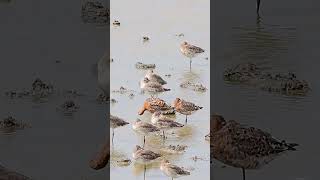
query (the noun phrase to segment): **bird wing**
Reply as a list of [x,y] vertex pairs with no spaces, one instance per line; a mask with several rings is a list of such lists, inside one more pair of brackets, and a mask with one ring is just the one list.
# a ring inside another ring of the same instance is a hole
[[151,160],[155,159],[161,156],[161,155],[149,150],[143,150],[140,154],[144,159],[148,159]]
[[203,107],[198,106],[191,102],[183,101],[182,102],[183,106],[186,111],[192,111],[201,109]]
[[172,174],[176,174],[175,173],[179,175],[188,175],[191,173],[187,171],[186,171],[183,169],[175,165],[171,164],[170,163],[168,170],[172,172]]
[[256,128],[252,127],[247,127],[235,122],[236,121],[231,121],[224,127],[218,132],[213,134],[212,142],[219,141],[215,144],[220,146],[219,149],[224,149],[224,151],[228,152],[235,155],[240,158],[244,158],[248,156],[262,157],[266,156],[275,155],[290,149],[288,144],[285,143],[274,138],[268,133]]
[[205,51],[201,48],[193,45],[189,45],[188,48],[196,53],[201,53]]

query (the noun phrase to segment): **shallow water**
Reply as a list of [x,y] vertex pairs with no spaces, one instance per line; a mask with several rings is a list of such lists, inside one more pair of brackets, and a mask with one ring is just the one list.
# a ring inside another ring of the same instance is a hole
[[[122,0],[118,1],[111,1],[111,21],[118,20],[122,23],[120,27],[111,27],[111,57],[115,60],[111,64],[111,90],[118,89],[122,86],[134,91],[135,96],[131,98],[126,94],[111,93],[111,97],[116,99],[119,102],[111,106],[111,113],[123,118],[129,122],[133,123],[138,117],[150,123],[151,114],[147,112],[143,116],[139,117],[138,112],[144,101],[149,95],[140,93],[139,82],[146,72],[135,68],[135,63],[139,61],[145,63],[155,63],[156,67],[155,72],[159,74],[169,82],[165,87],[171,88],[171,91],[163,93],[157,96],[171,104],[176,97],[180,97],[204,107],[203,109],[190,116],[186,127],[176,132],[177,136],[169,135],[168,139],[165,141],[165,145],[174,144],[183,144],[189,146],[185,154],[174,156],[164,156],[175,164],[191,169],[191,175],[182,179],[189,180],[197,178],[209,179],[210,168],[209,153],[209,143],[204,140],[204,136],[209,132],[210,94],[210,70],[210,28],[209,9],[210,1],[206,0],[194,1],[188,0],[183,3],[179,0],[165,0],[159,1],[139,0],[135,1]],[[142,145],[143,141],[143,137],[135,133],[132,129],[132,124],[129,125],[115,130],[114,146],[111,149],[114,153],[113,157],[115,161],[124,157],[132,158],[133,148],[137,145]],[[110,169],[111,179],[144,179],[144,166],[134,162],[130,166],[120,167],[112,164]],[[201,47],[207,52],[193,59],[192,71],[189,70],[189,60],[180,53],[179,46],[184,40]],[[208,91],[202,93],[179,88],[179,84],[187,80],[201,83],[207,87]],[[159,170],[159,161],[147,166],[146,179],[163,179],[168,178]],[[163,147],[162,139],[158,136],[147,137],[147,148],[159,152],[159,148]],[[184,123],[185,117],[177,113],[176,118],[178,122]],[[191,159],[194,155],[204,159],[196,162]],[[142,37],[145,36],[151,37],[148,42],[143,42]],[[176,34],[184,33],[185,37],[177,37]],[[165,77],[164,74],[171,74],[171,77]],[[204,58],[209,56],[209,61]]]
[[[291,142],[299,143],[298,151],[287,153],[260,170],[247,171],[247,179],[258,179],[262,180],[275,179],[287,180],[298,179],[320,179],[316,169],[319,161],[318,151],[320,147],[318,142],[312,140],[319,136],[316,123],[319,115],[317,108],[319,103],[319,83],[317,79],[317,69],[319,65],[318,43],[319,39],[318,32],[320,25],[317,21],[319,14],[319,2],[310,0],[304,1],[262,1],[262,21],[257,23],[255,12],[255,1],[245,1],[217,0],[214,5],[213,13],[214,17],[213,24],[215,31],[213,35],[214,58],[212,72],[213,78],[211,83],[214,88],[212,96],[214,100],[211,104],[213,111],[223,115],[228,119],[235,119],[242,123],[252,125],[268,131],[276,137]],[[251,62],[259,64],[271,71],[278,72],[295,72],[298,78],[307,80],[311,85],[312,91],[305,97],[290,97],[266,92],[244,86],[231,85],[223,82],[222,75],[225,68],[242,62]],[[227,168],[223,169],[215,165],[213,173],[214,179],[241,179],[241,169]]]

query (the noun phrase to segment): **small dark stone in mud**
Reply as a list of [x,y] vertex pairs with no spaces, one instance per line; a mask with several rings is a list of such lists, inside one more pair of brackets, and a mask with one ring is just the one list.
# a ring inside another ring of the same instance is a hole
[[109,103],[109,102],[113,104],[119,102],[117,100],[113,98],[111,100],[110,97],[105,95],[104,93],[100,93],[100,95],[99,93],[96,99],[99,103]]
[[122,160],[118,160],[116,161],[118,166],[129,166],[130,165],[132,161],[129,159],[120,159]]
[[112,103],[113,104],[119,102],[117,100],[112,98],[111,100],[110,98],[110,103]]
[[146,64],[139,62],[138,61],[135,65],[136,68],[139,69],[152,69],[156,68],[156,65],[154,64]]
[[181,89],[182,88],[188,88],[194,91],[197,91],[204,92],[208,89],[206,87],[201,84],[197,83],[193,83],[189,81],[187,81],[180,84]]
[[110,17],[110,13],[109,9],[103,6],[101,2],[94,0],[88,0],[82,4],[82,7],[81,16],[84,23],[99,24],[107,24],[109,21]]
[[203,58],[206,60],[209,60],[209,58],[207,57]]
[[0,121],[0,129],[5,130],[9,130],[9,129],[13,130],[18,129],[22,129],[30,127],[30,125],[18,121],[14,118],[10,116]]
[[38,78],[32,83],[32,87],[31,94],[36,97],[41,98],[46,97],[52,94],[53,94],[53,86],[50,84],[45,83],[45,82]]
[[76,105],[74,101],[70,100],[68,100],[64,102],[59,108],[61,110],[66,113],[70,113],[75,112],[81,107],[77,105]]
[[11,90],[13,91],[9,91],[5,92],[5,95],[11,98],[22,98],[30,95],[30,91],[24,90],[19,91]]
[[13,90],[5,92],[5,95],[11,98],[19,98],[28,97],[30,96],[34,98],[45,98],[52,94],[53,94],[54,90],[52,85],[50,84],[45,83],[45,82],[38,78],[32,83],[31,89],[29,90]]
[[165,74],[166,77],[171,77],[173,75],[169,74]]
[[132,98],[135,96],[132,92],[130,95],[129,93],[129,97]]
[[110,62],[114,62],[114,59],[112,58],[110,58]]
[[145,42],[150,40],[150,38],[146,36],[143,36],[143,41]]
[[98,94],[98,96],[96,98],[97,101],[101,103],[106,102],[110,101],[109,100],[109,96],[106,96],[105,93],[102,93]]
[[252,63],[246,63],[244,64],[239,64],[234,67],[226,69],[224,73],[224,81],[231,83],[236,83],[245,84],[250,86],[257,87],[262,90],[270,92],[278,93],[288,95],[297,95],[301,96],[306,95],[307,92],[311,90],[308,81],[298,79],[296,75],[292,73],[272,73],[263,71],[263,69]]
[[85,95],[80,93],[76,90],[66,90],[65,93],[66,95],[71,96],[77,97],[82,96],[83,96]]
[[116,19],[113,23],[114,26],[120,26],[120,22],[117,20]]
[[193,156],[195,157],[191,157],[192,160],[196,162],[196,161],[200,160],[204,161],[206,160],[202,158],[197,156]]
[[121,86],[119,89],[120,90],[114,90],[111,92],[116,93],[125,94],[131,92],[133,92],[133,90],[130,90],[126,88]]
[[187,146],[185,145],[170,145],[168,146],[167,146],[161,149],[163,151],[167,153],[174,154],[180,154],[185,152],[187,148]]
[[184,37],[184,34],[182,33],[178,34],[175,35],[179,37]]

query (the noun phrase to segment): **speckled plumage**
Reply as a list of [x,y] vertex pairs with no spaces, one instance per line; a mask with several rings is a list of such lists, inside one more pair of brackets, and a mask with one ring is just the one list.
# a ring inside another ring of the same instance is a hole
[[166,88],[163,87],[162,84],[159,83],[155,81],[152,81],[146,77],[144,77],[140,82],[140,88],[144,91],[150,92],[153,93],[157,93],[161,92],[170,91],[170,89]]
[[196,56],[196,55],[204,52],[205,51],[201,48],[190,44],[186,42],[183,42],[180,46],[180,50],[184,56],[185,55],[187,57],[192,58]]
[[137,145],[135,148],[134,152],[133,153],[133,159],[139,162],[144,163],[149,163],[159,158],[160,156],[161,158],[161,155],[150,150],[146,150],[143,148]]
[[268,133],[256,128],[252,127],[248,127],[240,124],[233,120],[225,121],[223,117],[218,115],[213,115],[211,118],[211,123],[213,124],[211,136],[210,140],[211,148],[212,153],[214,158],[228,165],[239,168],[246,169],[258,169],[267,164],[275,158],[285,152],[295,150],[294,147],[298,144],[290,144],[283,141],[278,140],[273,137]]
[[203,108],[203,107],[195,105],[194,103],[186,101],[182,99],[178,98],[176,98],[173,103],[174,104],[172,104],[176,111],[184,115],[190,115],[194,112],[199,110]]
[[121,127],[126,125],[129,124],[129,123],[120,118],[116,116],[110,115],[110,127],[114,129],[115,128]]
[[175,112],[173,108],[174,107],[169,106],[165,101],[159,98],[151,97],[152,98],[147,98],[144,103],[142,108],[140,109],[138,114],[140,115],[144,114],[144,113],[146,110],[152,113],[154,113],[156,111],[161,111],[166,114],[174,114]]
[[159,132],[160,130],[160,129],[153,125],[149,123],[141,121],[140,119],[137,119],[136,122],[133,123],[133,129],[138,132],[144,135],[148,135],[152,133]]
[[165,118],[161,118],[161,114],[162,115],[160,111],[156,111],[158,112],[155,112],[152,116],[151,120],[152,124],[156,126],[161,129],[167,129],[180,128],[184,126],[184,125],[174,121],[171,119]]
[[169,161],[165,160],[161,162],[160,169],[163,173],[170,177],[174,178],[178,178],[178,177],[190,175],[190,172],[187,171],[183,169],[182,168],[172,164]]
[[154,73],[153,70],[148,70],[147,74],[144,76],[147,78],[151,81],[156,82],[162,85],[164,85],[168,83],[159,75]]
[[179,154],[185,152],[185,151],[187,148],[187,146],[183,145],[171,145],[167,146],[161,149],[163,151],[167,153],[174,154]]

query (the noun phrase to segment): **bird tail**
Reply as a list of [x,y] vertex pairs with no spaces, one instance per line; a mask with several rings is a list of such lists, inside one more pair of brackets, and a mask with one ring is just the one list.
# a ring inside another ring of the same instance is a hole
[[164,91],[170,91],[172,89],[164,88],[163,87]]
[[300,145],[296,143],[287,143],[288,150],[295,151],[298,149],[294,148]]

